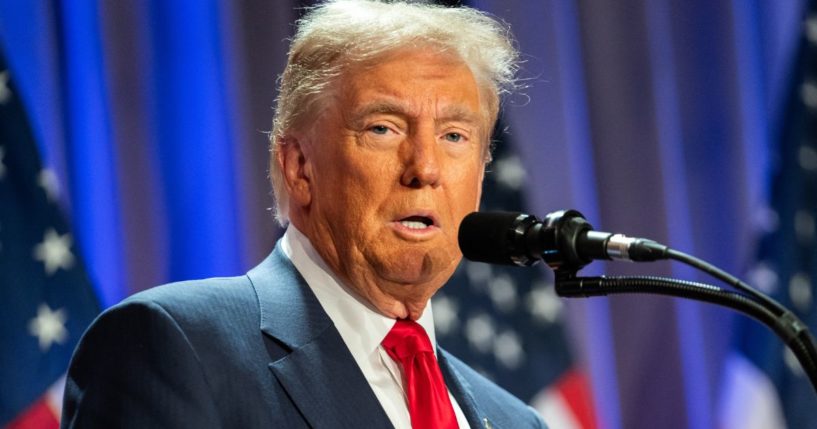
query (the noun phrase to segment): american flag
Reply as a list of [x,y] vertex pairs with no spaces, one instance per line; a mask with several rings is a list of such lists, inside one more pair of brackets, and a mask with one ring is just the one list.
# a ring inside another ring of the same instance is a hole
[[[800,50],[794,68],[790,99],[780,143],[776,177],[773,183],[771,207],[764,217],[767,230],[760,242],[757,261],[747,277],[750,283],[771,294],[810,326],[811,332],[817,332],[817,187],[817,1],[811,0],[808,4],[802,27]],[[780,428],[817,429],[817,395],[793,354],[768,330],[752,321],[740,320],[735,351],[728,364],[723,423],[723,428]]]
[[[436,294],[432,301],[437,339],[440,345],[463,359],[470,365],[540,411],[551,426],[567,429],[597,427],[587,380],[577,364],[565,335],[562,301],[555,293],[551,274],[536,269],[498,266],[464,260],[448,284]],[[500,142],[494,152],[494,159],[488,167],[484,184],[481,210],[525,211],[523,192],[526,174],[519,157],[507,142]],[[495,140],[501,140],[503,133],[497,133]]]
[[54,174],[41,166],[37,147],[22,104],[16,93],[12,74],[6,66],[4,58],[0,54],[0,428],[49,428],[58,426],[65,370],[79,337],[99,311],[98,304],[72,236],[58,206],[59,188]]

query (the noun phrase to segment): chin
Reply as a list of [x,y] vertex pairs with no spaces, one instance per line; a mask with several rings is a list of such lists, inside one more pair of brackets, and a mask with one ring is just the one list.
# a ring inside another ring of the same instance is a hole
[[389,263],[384,264],[381,271],[382,276],[392,282],[411,285],[427,283],[440,276],[441,272],[447,268],[451,263],[450,257],[443,259],[435,256],[432,251],[424,250],[410,250],[401,252],[390,259]]

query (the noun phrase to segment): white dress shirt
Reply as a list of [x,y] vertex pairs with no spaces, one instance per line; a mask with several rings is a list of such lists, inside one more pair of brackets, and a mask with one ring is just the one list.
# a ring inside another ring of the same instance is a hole
[[[410,429],[411,425],[406,396],[404,392],[400,365],[390,358],[381,343],[397,321],[377,312],[374,308],[346,286],[332,272],[312,246],[308,238],[290,224],[281,241],[282,250],[303,277],[332,321],[390,420],[396,429]],[[429,301],[422,315],[417,322],[424,328],[436,350],[435,334],[431,306]],[[469,429],[470,427],[458,403],[449,391],[449,395],[460,429]]]

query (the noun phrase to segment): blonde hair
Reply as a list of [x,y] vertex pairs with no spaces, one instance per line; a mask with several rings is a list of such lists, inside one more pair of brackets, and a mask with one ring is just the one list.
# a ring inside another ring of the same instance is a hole
[[302,124],[304,118],[315,118],[330,85],[352,66],[366,63],[401,49],[417,47],[433,47],[441,52],[455,56],[466,64],[487,96],[488,118],[491,124],[496,120],[501,96],[515,88],[515,72],[518,68],[518,56],[507,26],[482,12],[466,7],[455,8],[424,4],[414,4],[403,1],[349,0],[331,0],[311,9],[297,24],[297,30],[291,42],[287,65],[280,78],[270,143],[271,156],[270,173],[276,204],[275,216],[283,226],[288,220],[288,197],[282,173],[276,161],[277,153],[286,133]]

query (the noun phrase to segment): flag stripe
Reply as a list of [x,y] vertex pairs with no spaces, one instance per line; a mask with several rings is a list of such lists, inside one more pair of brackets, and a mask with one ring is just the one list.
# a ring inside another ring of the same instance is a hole
[[757,429],[782,428],[786,427],[779,398],[775,386],[766,374],[739,353],[733,353],[727,359],[726,369],[723,382],[725,387],[720,404],[721,415],[720,428],[725,429]]
[[58,417],[54,414],[52,406],[49,401],[46,395],[37,401],[10,423],[6,427],[6,429],[55,429],[59,427],[59,422]]
[[592,406],[590,386],[585,374],[576,370],[572,370],[563,376],[560,381],[556,383],[556,389],[560,392],[583,429],[592,429],[596,428],[596,418],[594,410]]
[[569,404],[560,391],[553,388],[548,388],[531,401],[531,406],[539,412],[550,427],[562,429],[583,429]]

